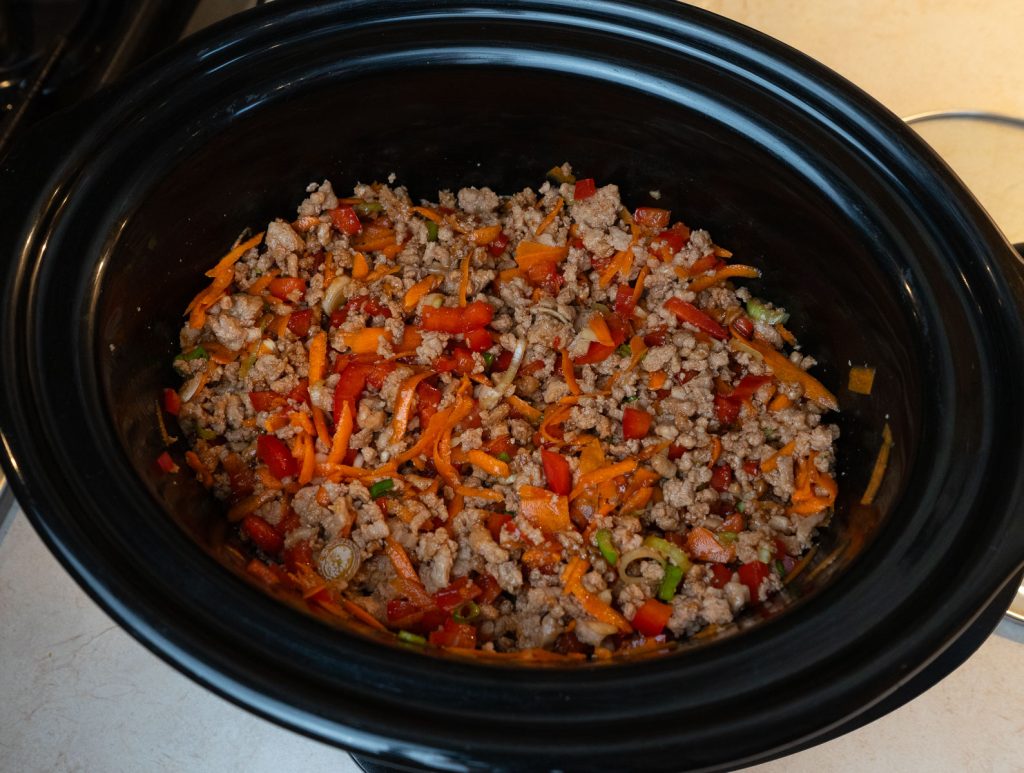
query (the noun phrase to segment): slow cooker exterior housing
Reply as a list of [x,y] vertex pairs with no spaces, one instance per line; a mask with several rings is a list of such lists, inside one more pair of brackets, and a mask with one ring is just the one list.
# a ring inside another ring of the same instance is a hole
[[[1020,383],[1023,284],[1017,256],[955,178],[900,121],[842,79],[790,49],[736,24],[675,4],[399,0],[394,2],[277,3],[189,39],[98,100],[47,126],[5,160],[0,171],[0,243],[5,254],[0,424],[11,481],[40,534],[85,588],[134,635],[180,669],[245,707],[318,738],[404,763],[452,768],[705,768],[754,760],[825,731],[882,698],[941,652],[1024,563]],[[839,557],[812,585],[798,586],[756,626],[659,659],[594,668],[519,670],[422,655],[338,630],[268,597],[219,565],[202,547],[223,517],[206,492],[186,475],[162,476],[152,463],[162,449],[153,419],[154,398],[169,382],[182,309],[202,284],[202,271],[245,229],[291,211],[310,180],[332,179],[337,189],[395,174],[414,196],[473,184],[508,192],[539,183],[545,170],[566,159],[587,176],[621,185],[624,201],[643,203],[658,189],[664,206],[764,271],[753,288],[791,310],[795,334],[822,364],[818,373],[841,398],[840,507],[822,553]],[[896,438],[890,468],[874,507],[858,504],[887,422]],[[849,363],[876,367],[876,390],[867,398],[844,390]]]

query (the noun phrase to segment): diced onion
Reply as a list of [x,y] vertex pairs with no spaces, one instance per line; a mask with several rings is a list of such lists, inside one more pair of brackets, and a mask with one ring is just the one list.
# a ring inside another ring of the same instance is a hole
[[643,559],[651,559],[656,561],[663,566],[666,560],[660,553],[653,549],[648,547],[639,547],[626,553],[620,557],[618,568],[619,575],[621,580],[629,584],[635,584],[641,582],[646,582],[647,578],[628,575],[627,572],[628,567],[635,561]]
[[322,303],[322,307],[325,313],[329,314],[336,310],[341,304],[344,291],[349,283],[349,278],[346,276],[337,276],[331,283],[325,292]]
[[494,383],[493,387],[482,386],[478,394],[478,399],[481,407],[487,410],[493,409],[505,395],[515,378],[524,358],[527,346],[525,339],[518,339],[509,366]]
[[330,581],[349,581],[359,569],[361,561],[359,548],[350,540],[342,538],[322,548],[317,560],[319,572],[326,579]]
[[424,296],[421,301],[421,304],[437,308],[441,308],[444,304],[445,296],[439,293],[431,293]]
[[534,312],[538,314],[544,314],[553,318],[565,324],[571,324],[571,320],[557,309],[541,305],[537,305],[533,307]]
[[197,392],[202,380],[202,374],[196,374],[189,379],[183,386],[180,392],[180,398],[182,402],[187,402],[191,401]]

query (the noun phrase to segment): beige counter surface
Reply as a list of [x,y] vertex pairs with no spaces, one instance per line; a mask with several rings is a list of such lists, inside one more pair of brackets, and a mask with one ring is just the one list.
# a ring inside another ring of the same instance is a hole
[[[347,755],[256,718],[199,687],[169,668],[123,632],[83,594],[46,550],[20,513],[0,546],[0,771],[238,771],[271,773],[357,770]],[[1023,0],[917,0],[910,2],[871,0],[720,0],[696,3],[774,35],[838,70],[900,115],[940,109],[974,107],[1024,115],[1024,64],[1017,45],[1024,26]],[[1024,771],[1024,641],[1006,624],[1001,635],[992,636],[958,671],[916,700],[878,721],[834,741],[750,770],[795,773],[802,771]]]

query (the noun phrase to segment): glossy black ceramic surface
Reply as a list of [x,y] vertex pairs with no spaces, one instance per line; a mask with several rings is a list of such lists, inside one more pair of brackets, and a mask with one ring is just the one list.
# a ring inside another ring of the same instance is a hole
[[[4,257],[0,428],[18,498],[48,544],[87,590],[127,629],[173,665],[241,705],[314,737],[407,764],[460,769],[702,769],[752,761],[814,738],[871,707],[938,657],[1024,564],[1021,443],[1022,275],[1016,254],[954,177],[898,119],[830,71],[754,31],[675,3],[407,2],[274,3],[190,39],[146,66],[123,86],[48,124],[4,160],[0,174],[0,244]],[[337,630],[261,594],[198,547],[221,520],[217,507],[188,476],[162,477],[152,463],[162,447],[153,421],[153,399],[168,382],[181,311],[202,283],[201,273],[243,229],[292,210],[309,181],[330,178],[339,189],[396,172],[415,196],[473,183],[505,191],[539,183],[545,169],[564,160],[595,179],[620,183],[625,201],[646,204],[648,192],[765,273],[753,287],[791,310],[797,337],[822,363],[818,373],[841,400],[840,507],[822,553],[840,557],[757,626],[656,660],[610,666],[525,671],[425,656]],[[873,508],[857,505],[887,421],[896,440],[890,471]],[[867,398],[844,390],[849,362],[877,367],[876,390]]]

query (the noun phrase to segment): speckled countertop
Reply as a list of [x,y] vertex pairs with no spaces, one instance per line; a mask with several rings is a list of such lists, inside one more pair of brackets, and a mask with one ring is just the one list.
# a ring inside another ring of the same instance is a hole
[[[188,681],[120,630],[85,596],[51,556],[19,512],[0,546],[0,771],[216,771],[340,773],[357,769],[346,754],[279,728],[241,710]],[[1024,61],[1018,51],[1019,32],[1024,29],[1024,1],[1004,0],[708,0],[695,4],[759,28],[825,62],[903,116],[933,110],[970,107],[1024,115]],[[1024,771],[1024,635],[1006,622],[963,667],[922,696],[884,718],[836,740],[750,771],[1003,771]],[[1003,173],[1019,158],[1005,158],[981,171],[965,170],[966,181],[1009,195],[1024,184],[1024,174],[992,187],[984,174]],[[1011,239],[1024,241],[1024,205],[1019,220],[1011,213],[1000,220]],[[962,148],[947,138],[944,149],[953,157],[975,141],[965,134]]]

